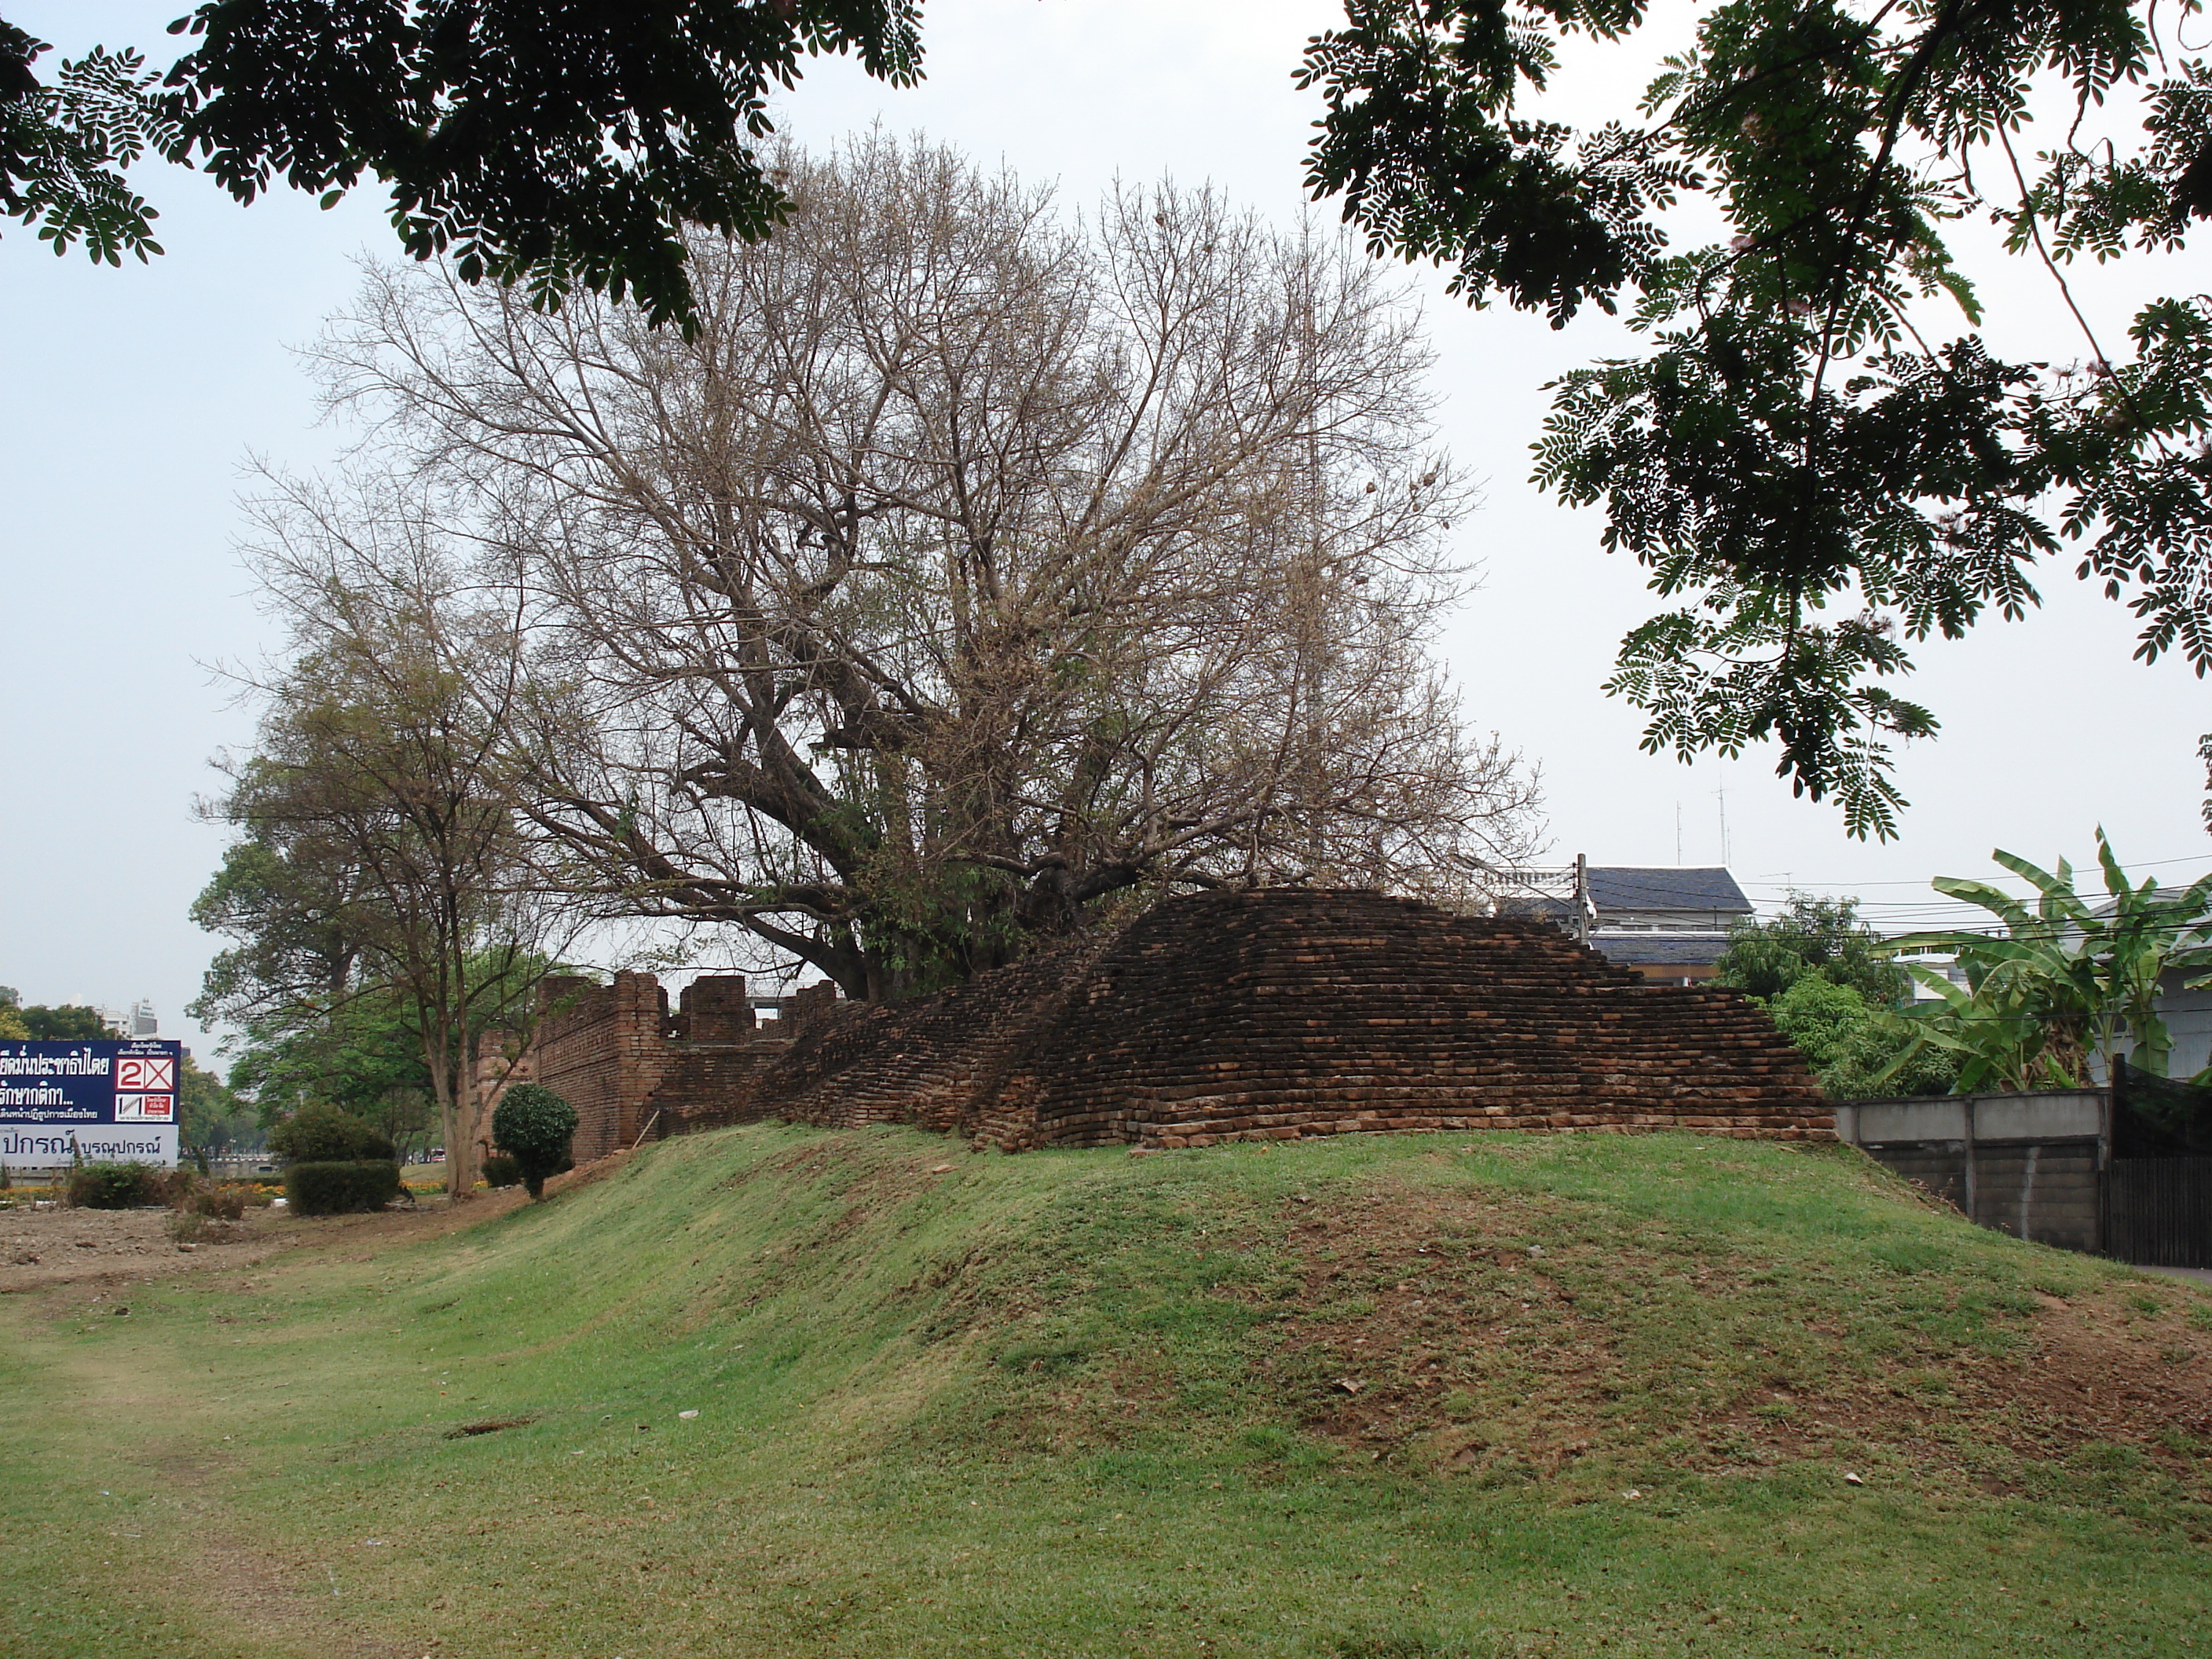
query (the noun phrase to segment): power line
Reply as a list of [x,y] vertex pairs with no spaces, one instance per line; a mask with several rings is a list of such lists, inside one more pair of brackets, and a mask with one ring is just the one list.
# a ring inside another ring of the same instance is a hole
[[[1793,872],[1765,872],[1767,878],[1738,883],[1747,890],[1753,887],[1784,892],[1803,892],[1816,885],[1848,889],[1857,888],[1927,886],[1926,880],[1853,881],[1846,878],[1796,878]],[[2135,860],[2127,867],[2146,869],[2194,862],[2212,870],[2212,853],[2199,853],[2160,860]],[[1982,878],[1995,884],[2026,880],[2007,872]],[[2078,872],[2100,869],[2094,863],[2075,866]]]

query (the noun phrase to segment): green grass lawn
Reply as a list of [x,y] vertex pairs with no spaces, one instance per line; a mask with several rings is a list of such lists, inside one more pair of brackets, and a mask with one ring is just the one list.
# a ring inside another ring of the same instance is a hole
[[[1282,1656],[1375,1659],[1505,1655],[2179,1655],[2212,1650],[2205,1406],[2212,1298],[1975,1229],[1919,1201],[1856,1153],[1687,1137],[1375,1137],[1131,1158],[1121,1152],[972,1154],[924,1134],[760,1127],[664,1144],[599,1183],[436,1239],[375,1247],[351,1223],[286,1223],[324,1241],[250,1270],[0,1303],[0,1654],[224,1656]],[[521,1425],[449,1438],[459,1425],[514,1418]]]

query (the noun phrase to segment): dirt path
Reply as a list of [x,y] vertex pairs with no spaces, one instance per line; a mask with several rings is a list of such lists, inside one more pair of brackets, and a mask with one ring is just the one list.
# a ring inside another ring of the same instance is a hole
[[198,1270],[249,1266],[284,1247],[284,1241],[258,1219],[244,1224],[241,1237],[234,1242],[179,1245],[168,1236],[170,1212],[165,1209],[118,1211],[58,1208],[49,1210],[16,1208],[0,1212],[0,1294],[23,1293],[85,1281],[148,1279]]
[[371,1215],[302,1219],[265,1210],[250,1211],[236,1239],[180,1245],[170,1237],[168,1210],[17,1209],[0,1211],[0,1296],[40,1291],[85,1282],[122,1282],[254,1266],[279,1252],[300,1248],[373,1251],[465,1228],[504,1215],[527,1200],[520,1189],[484,1194],[459,1207],[433,1200],[416,1208]]

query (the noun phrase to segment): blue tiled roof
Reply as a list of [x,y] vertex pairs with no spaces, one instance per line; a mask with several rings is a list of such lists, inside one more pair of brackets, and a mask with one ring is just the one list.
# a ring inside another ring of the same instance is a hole
[[1610,913],[1650,910],[1720,911],[1748,914],[1754,908],[1725,867],[1640,867],[1592,866],[1588,872],[1591,897],[1601,917]]
[[1728,941],[1719,935],[1593,933],[1589,943],[1610,961],[1632,965],[1711,965],[1726,951]]

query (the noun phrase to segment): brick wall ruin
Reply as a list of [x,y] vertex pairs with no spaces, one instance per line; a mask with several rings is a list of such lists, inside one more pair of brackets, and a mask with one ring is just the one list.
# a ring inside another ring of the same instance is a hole
[[579,1163],[668,1131],[688,1110],[710,1114],[718,1107],[750,1097],[754,1074],[783,1048],[781,1034],[759,1031],[743,975],[701,975],[686,988],[673,1014],[654,975],[621,971],[605,987],[572,977],[550,978],[540,986],[541,1015],[528,1062],[531,1075],[568,1101],[580,1117],[573,1152]]
[[1736,992],[1649,984],[1537,920],[1465,917],[1372,892],[1267,890],[1187,896],[1162,904],[1124,928],[1043,953],[934,996],[878,1007],[837,1002],[828,987],[801,994],[780,1023],[759,1030],[735,976],[696,981],[674,1018],[649,975],[624,975],[583,997],[541,1044],[538,1074],[605,1129],[579,1158],[633,1139],[771,1117],[833,1126],[901,1121],[1007,1148],[1122,1143],[1164,1147],[1371,1130],[1684,1128],[1762,1138],[1832,1139],[1832,1117],[1797,1052]]
[[537,1079],[567,1099],[578,1113],[579,1126],[572,1147],[579,1162],[600,1156],[636,1136],[636,1107],[659,1073],[666,999],[652,975],[619,972],[606,987],[569,976],[550,977],[540,985],[540,1015],[532,1053]]

